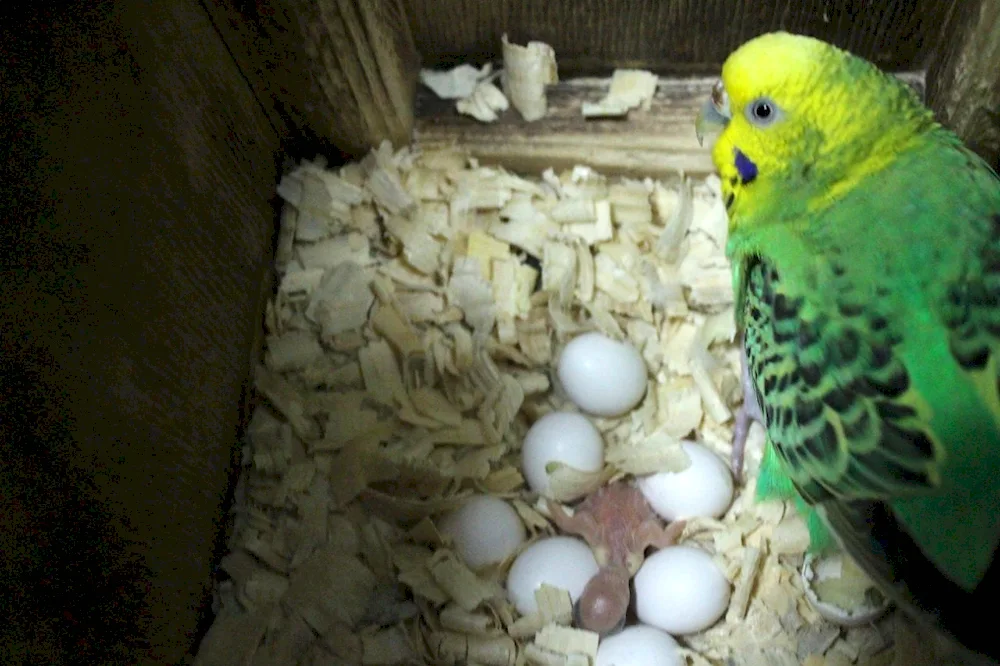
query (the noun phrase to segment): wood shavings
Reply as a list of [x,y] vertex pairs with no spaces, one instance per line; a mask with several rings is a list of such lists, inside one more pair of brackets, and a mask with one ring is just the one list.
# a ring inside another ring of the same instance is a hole
[[365,387],[369,396],[384,405],[392,406],[404,403],[407,399],[403,379],[395,357],[389,343],[383,340],[378,340],[364,347],[359,353],[359,361]]
[[324,339],[330,339],[345,332],[357,330],[366,323],[369,311],[376,297],[370,288],[371,274],[353,262],[345,261],[327,270],[312,294],[304,315],[312,322],[320,327],[321,334]]
[[296,435],[305,440],[314,440],[319,438],[320,432],[319,425],[305,414],[305,400],[295,387],[281,377],[262,366],[258,366],[255,375],[255,382],[259,390],[288,421]]
[[736,584],[730,603],[726,618],[726,622],[733,622],[745,619],[752,589],[758,573],[763,553],[758,548],[748,547],[744,551],[741,567],[740,576]]
[[606,253],[599,253],[595,258],[595,286],[619,303],[635,303],[640,298],[640,291],[638,282],[627,268]]
[[217,617],[199,646],[198,654],[194,662],[195,666],[238,666],[255,663],[255,656],[264,637],[272,621],[273,608],[262,608],[238,615],[221,615]]
[[495,630],[493,619],[489,614],[481,612],[470,612],[463,609],[456,604],[450,604],[439,612],[438,618],[444,628],[453,631],[469,634],[488,634]]
[[499,118],[500,112],[506,111],[511,104],[501,90],[492,83],[483,81],[477,84],[473,91],[467,96],[459,100],[456,104],[456,109],[459,113],[470,116],[482,122],[494,122]]
[[596,103],[583,103],[581,110],[584,117],[612,117],[625,116],[629,110],[640,107],[645,110],[649,109],[656,89],[657,81],[656,75],[648,71],[640,70],[617,69],[613,72],[608,93],[602,100]]
[[503,375],[500,379],[500,383],[489,393],[479,411],[479,416],[483,424],[487,440],[494,443],[500,442],[507,432],[524,400],[524,391],[517,379],[509,375]]
[[483,277],[483,268],[480,259],[466,257],[456,258],[448,288],[449,298],[465,313],[465,319],[480,336],[485,336],[493,327],[496,316],[491,284]]
[[473,611],[483,602],[498,594],[498,590],[493,586],[482,581],[469,569],[449,550],[443,549],[436,552],[428,564],[432,577],[448,594],[461,609],[468,611]]
[[595,472],[586,472],[571,467],[567,465],[553,462],[546,465],[546,472],[549,476],[549,485],[545,495],[550,498],[562,502],[570,502],[581,498],[595,491],[608,482],[614,473],[614,469],[609,466]]
[[[740,399],[730,269],[725,257],[726,218],[716,182],[632,180],[606,177],[585,166],[524,177],[478,164],[460,149],[398,150],[384,143],[363,160],[334,170],[319,162],[303,162],[278,185],[285,204],[279,236],[279,285],[267,308],[264,362],[254,370],[260,404],[250,420],[244,455],[247,494],[224,567],[230,578],[218,586],[219,616],[203,647],[206,663],[260,665],[291,658],[305,664],[415,663],[592,666],[597,636],[573,630],[569,593],[544,586],[536,592],[539,613],[520,618],[503,593],[507,562],[473,573],[445,544],[434,523],[474,493],[490,493],[511,502],[532,540],[555,533],[544,504],[526,488],[520,469],[520,446],[529,425],[543,414],[570,407],[553,370],[560,351],[574,335],[594,329],[636,346],[650,371],[646,396],[639,407],[621,418],[594,420],[606,443],[604,469],[588,475],[564,466],[553,469],[552,486],[562,501],[580,497],[612,479],[685,469],[689,462],[680,442],[697,440],[724,457],[729,453],[733,409]],[[723,518],[688,520],[682,539],[709,551],[735,588],[728,613],[714,627],[682,639],[688,664],[723,666],[790,664],[888,664],[906,640],[888,617],[871,626],[837,630],[807,602],[800,574],[809,534],[793,506],[753,500],[764,431],[754,426],[747,448],[747,479]]]
[[732,414],[720,394],[718,386],[711,379],[708,367],[710,363],[707,351],[699,347],[693,347],[690,362],[691,376],[702,397],[702,403],[708,415],[717,423],[723,423],[729,420]]
[[598,635],[592,632],[550,624],[542,629],[536,636],[534,642],[528,645],[525,651],[528,663],[546,666],[553,664],[572,666],[586,666],[596,659],[598,644]]
[[445,71],[426,69],[422,69],[419,74],[420,82],[429,88],[441,99],[459,99],[470,96],[481,82],[491,77],[493,68],[491,63],[487,63],[481,68],[477,68],[471,65],[463,64]]
[[661,472],[681,472],[691,464],[689,457],[682,447],[680,440],[663,431],[657,431],[638,442],[624,440],[609,447],[606,453],[606,462],[619,471],[637,475],[643,475]]
[[558,82],[558,73],[554,51],[551,46],[539,41],[529,42],[525,47],[509,42],[506,33],[502,37],[503,66],[502,81],[503,90],[513,105],[528,123],[546,116],[547,102],[545,86]]
[[514,638],[528,638],[533,637],[546,627],[552,625],[569,626],[573,617],[573,605],[568,591],[543,584],[535,592],[535,597],[538,608],[537,612],[520,618],[508,628],[508,634]]
[[285,372],[303,369],[307,366],[317,362],[324,353],[322,348],[315,336],[306,331],[288,331],[281,335],[269,337],[266,344],[267,350],[265,357],[265,363],[269,369],[279,372]]
[[529,534],[533,534],[543,530],[549,529],[549,522],[542,513],[520,500],[515,500],[512,505],[525,524]]
[[791,554],[804,552],[808,546],[810,539],[807,526],[803,518],[796,513],[792,513],[774,527],[770,537],[770,551],[776,554]]
[[357,625],[366,610],[369,599],[375,588],[375,576],[357,558],[330,550],[320,550],[300,566],[290,578],[288,590],[282,601],[283,605],[303,618],[316,633],[322,634],[336,623],[342,623],[352,627]]
[[506,636],[486,637],[478,637],[452,632],[439,631],[431,634],[428,639],[431,654],[438,662],[456,666],[468,664],[480,664],[484,666],[514,666],[517,661],[518,650],[514,640]]
[[379,631],[361,636],[363,649],[362,664],[374,666],[409,663],[414,656],[415,651],[406,632],[400,627],[390,627]]
[[404,255],[411,266],[424,274],[432,274],[438,267],[438,259],[442,249],[439,243],[434,240],[425,230],[410,220],[390,214],[385,221],[386,230],[402,243]]

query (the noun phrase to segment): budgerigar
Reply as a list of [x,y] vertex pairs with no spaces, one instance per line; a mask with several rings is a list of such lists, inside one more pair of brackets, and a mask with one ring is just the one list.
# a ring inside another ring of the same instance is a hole
[[892,598],[914,615],[941,628],[978,653],[1000,658],[1000,637],[995,637],[991,602],[997,600],[999,566],[994,563],[1000,532],[1000,182],[989,166],[938,123],[909,86],[866,61],[814,38],[773,32],[751,40],[731,54],[699,122],[699,133],[712,122],[722,128],[712,151],[729,217],[728,255],[732,263],[738,329],[742,331],[750,381],[768,434],[761,493],[796,499]]

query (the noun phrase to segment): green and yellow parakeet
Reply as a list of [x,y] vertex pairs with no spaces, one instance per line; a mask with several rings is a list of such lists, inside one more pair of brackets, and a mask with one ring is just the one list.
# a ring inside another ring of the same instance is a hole
[[743,335],[747,372],[769,438],[757,494],[795,499],[818,521],[810,528],[815,540],[822,540],[824,528],[892,598],[920,618],[931,621],[977,652],[1000,658],[1000,636],[993,636],[1000,567],[995,565],[1000,528],[1000,180],[989,166],[940,125],[908,86],[864,60],[814,38],[774,32],[753,39],[731,54],[699,123],[699,133],[710,122],[723,127],[712,151],[730,221],[727,253],[733,266],[737,327]]

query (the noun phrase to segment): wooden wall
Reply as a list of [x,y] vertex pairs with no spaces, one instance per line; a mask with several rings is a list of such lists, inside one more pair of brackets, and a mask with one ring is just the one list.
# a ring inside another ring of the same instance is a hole
[[278,137],[198,2],[41,3],[0,18],[1,145],[0,308],[0,623],[0,662],[7,664],[177,664],[191,646],[206,606],[236,438],[241,394],[261,320],[258,308],[272,244]]
[[513,40],[539,39],[553,45],[562,71],[591,73],[619,66],[644,66],[665,74],[714,73],[728,54],[745,40],[764,32],[781,29],[809,34],[842,45],[890,69],[903,71],[922,68],[929,53],[936,50],[944,37],[943,28],[961,0],[549,0],[545,2],[527,2],[523,0],[409,0],[406,8],[415,42],[427,66],[460,61],[471,56],[483,59],[498,55],[501,36],[506,31]]
[[418,66],[434,67],[499,59],[501,36],[507,32],[513,41],[544,40],[555,48],[562,76],[606,74],[616,67],[643,67],[667,76],[714,75],[725,57],[742,42],[765,31],[782,29],[813,35],[845,47],[894,72],[931,69],[930,104],[983,154],[993,159],[1000,151],[1000,133],[995,123],[999,67],[985,64],[980,73],[970,75],[969,57],[983,64],[997,62],[991,54],[988,28],[980,28],[978,41],[969,38],[980,15],[987,23],[997,12],[1000,0],[523,0],[245,0],[206,0],[208,9],[269,116],[302,136],[299,144],[335,157],[339,154],[357,157],[383,138],[405,143],[415,123],[411,105]]
[[929,102],[943,123],[955,130],[970,147],[986,159],[1000,172],[1000,0],[970,0],[961,4],[961,11],[956,12],[948,29],[949,38],[929,65],[928,80],[928,92]]

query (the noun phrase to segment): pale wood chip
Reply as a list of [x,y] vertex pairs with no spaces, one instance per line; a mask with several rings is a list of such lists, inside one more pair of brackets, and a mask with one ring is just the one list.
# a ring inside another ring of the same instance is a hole
[[493,388],[486,396],[484,401],[478,412],[487,442],[498,443],[504,438],[524,400],[524,391],[517,379],[509,375],[503,374],[500,379],[500,383]]
[[375,576],[358,558],[328,549],[322,549],[317,551],[292,574],[288,590],[282,601],[285,607],[301,616],[317,633],[322,634],[337,622],[354,626],[362,619],[376,584]]
[[678,190],[669,191],[658,187],[654,192],[652,199],[659,220],[664,228],[656,243],[656,252],[663,260],[672,263],[680,258],[682,243],[686,237],[692,223],[693,213],[693,195],[690,181],[685,179]]
[[770,538],[770,551],[776,554],[799,554],[805,552],[810,542],[809,532],[805,522],[798,512],[791,512],[779,523],[772,530]]
[[408,322],[393,304],[384,304],[377,307],[369,320],[373,330],[383,337],[393,346],[403,359],[411,359],[416,356],[424,356],[424,344],[416,329]]
[[451,551],[446,549],[441,549],[436,552],[428,564],[432,577],[458,606],[467,611],[473,611],[483,602],[502,593],[497,587],[481,580]]
[[702,397],[702,403],[707,414],[718,423],[724,423],[732,417],[732,413],[721,396],[719,389],[713,381],[708,367],[711,362],[707,351],[697,346],[692,348],[692,355],[690,359],[690,366],[691,376]]
[[313,291],[305,314],[307,318],[318,326],[324,338],[329,338],[361,328],[367,321],[369,311],[376,298],[370,288],[371,272],[352,262],[344,262],[327,270],[321,282]]
[[254,660],[270,624],[275,611],[275,607],[263,607],[244,614],[234,615],[221,615],[216,618],[199,645],[198,653],[194,661],[194,666],[249,666]]
[[547,111],[546,85],[558,82],[558,72],[554,51],[551,46],[539,41],[531,41],[525,46],[510,43],[505,33],[502,37],[503,68],[501,80],[503,89],[513,105],[527,122],[535,121],[545,116]]
[[366,389],[370,397],[386,405],[404,405],[408,403],[408,398],[399,366],[388,342],[380,339],[371,343],[359,352],[359,360]]
[[401,182],[399,174],[392,170],[388,170],[380,166],[376,166],[369,175],[367,186],[371,192],[374,200],[381,207],[393,215],[409,214],[415,207],[416,203]]
[[639,442],[623,440],[608,447],[605,455],[606,463],[619,471],[637,475],[651,474],[661,472],[679,472],[691,465],[690,458],[682,448],[680,440],[661,430],[650,434]]
[[504,464],[498,468],[494,468],[484,479],[478,481],[478,488],[490,494],[501,496],[511,495],[517,490],[523,487],[524,483],[524,479],[520,471],[512,465]]
[[297,663],[301,661],[315,641],[315,634],[305,620],[293,614],[287,617],[282,618],[280,631],[271,632],[270,639],[265,642],[253,660],[254,666],[283,666],[284,664]]
[[255,374],[255,386],[288,421],[296,435],[309,442],[320,438],[320,426],[306,414],[306,399],[293,385],[275,373],[258,364]]
[[441,244],[428,234],[426,229],[419,226],[415,222],[397,215],[391,215],[385,221],[386,230],[391,234],[402,244],[404,256],[412,267],[425,274],[432,274],[438,269],[440,257],[442,250]]
[[739,579],[737,580],[726,617],[726,622],[736,622],[745,619],[751,595],[763,557],[761,550],[757,548],[747,547],[744,551],[740,571]]
[[574,247],[559,242],[549,242],[544,245],[542,261],[542,289],[559,295],[561,302],[565,304],[576,283],[577,257]]
[[311,294],[320,284],[325,271],[321,268],[301,269],[296,265],[288,267],[287,271],[279,283],[277,292],[279,297],[291,302],[295,303],[307,300]]
[[456,257],[448,286],[449,298],[463,311],[466,320],[481,337],[487,335],[493,328],[496,318],[491,285],[483,276],[480,259],[467,257]]
[[249,609],[260,607],[270,607],[282,600],[289,587],[289,580],[285,575],[272,572],[262,568],[257,568],[250,575],[244,583],[237,588],[238,599],[243,606]]
[[593,299],[595,286],[595,273],[594,258],[589,248],[583,243],[575,243],[574,247],[576,256],[576,264],[577,274],[575,295],[579,299],[586,305]]
[[607,253],[600,251],[594,259],[595,273],[595,286],[606,293],[613,299],[620,303],[633,303],[639,300],[640,294],[639,282],[629,270]]
[[457,666],[469,664],[478,664],[482,666],[516,666],[518,653],[517,646],[514,640],[506,636],[482,637],[447,631],[438,631],[430,634],[427,638],[431,654],[439,663]]
[[484,81],[477,84],[474,90],[467,96],[456,102],[456,110],[461,114],[468,115],[482,122],[495,122],[499,117],[501,112],[506,111],[510,105],[508,100],[501,90],[492,83]]
[[295,246],[295,252],[301,265],[306,269],[330,269],[345,263],[353,263],[359,266],[369,266],[374,263],[368,238],[360,233],[353,232],[307,244],[300,244]]
[[543,583],[536,589],[534,594],[538,608],[537,612],[521,617],[508,628],[508,633],[511,637],[519,639],[533,637],[545,627],[552,625],[569,626],[573,618],[573,604],[569,592]]
[[[579,663],[584,665],[592,663],[596,658],[599,639],[598,634],[588,631],[560,626],[553,623],[545,627],[536,635],[533,643],[526,647],[529,664],[535,658],[539,664],[558,663],[574,664]],[[563,657],[560,663],[552,661],[553,657]]]
[[608,466],[596,471],[589,472],[576,469],[568,465],[556,462],[551,462],[545,467],[549,478],[549,485],[545,494],[549,498],[562,502],[570,502],[584,497],[594,492],[607,483],[616,471]]
[[644,110],[649,110],[657,85],[657,76],[651,72],[643,70],[627,69],[616,69],[613,73],[607,95],[600,101],[596,103],[584,102],[581,109],[583,116],[588,117],[624,116],[631,110],[640,107]]
[[496,629],[492,616],[485,612],[470,612],[453,603],[444,607],[438,615],[443,629],[466,634],[474,634],[481,635],[494,633]]
[[402,627],[390,627],[371,633],[365,633],[361,635],[363,649],[362,662],[365,666],[379,666],[412,663],[416,651],[408,635]]

